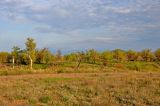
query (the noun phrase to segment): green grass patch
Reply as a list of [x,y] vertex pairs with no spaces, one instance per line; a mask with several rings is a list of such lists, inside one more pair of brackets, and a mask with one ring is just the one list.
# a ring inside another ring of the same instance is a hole
[[49,103],[47,102],[51,101],[51,97],[49,96],[43,96],[39,98],[39,101],[42,103]]
[[31,105],[35,105],[37,103],[36,99],[32,98],[31,97],[28,101]]
[[34,64],[33,67],[33,69],[46,69],[50,66],[47,64]]

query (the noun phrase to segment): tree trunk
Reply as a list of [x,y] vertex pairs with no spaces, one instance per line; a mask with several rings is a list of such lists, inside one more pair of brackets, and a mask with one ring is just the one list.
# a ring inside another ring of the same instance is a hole
[[29,54],[30,64],[30,68],[32,71],[33,67],[33,61],[30,55]]
[[14,56],[13,55],[12,62],[12,67],[14,70],[15,60]]
[[76,70],[78,70],[81,63],[81,60],[79,60],[77,65],[75,69]]

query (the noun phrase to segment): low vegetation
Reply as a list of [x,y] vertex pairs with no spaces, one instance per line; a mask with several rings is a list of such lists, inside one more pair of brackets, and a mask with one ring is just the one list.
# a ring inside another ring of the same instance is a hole
[[136,72],[134,71],[141,72],[158,72],[160,71],[160,67],[158,63],[152,62],[129,62],[111,63],[107,65],[109,66],[104,66],[97,64],[81,63],[81,64],[78,69],[74,68],[78,65],[77,64],[76,62],[62,62],[58,64],[48,64],[50,65],[43,64],[35,64],[34,63],[32,71],[27,65],[16,65],[13,70],[11,64],[6,64],[0,65],[0,74],[1,76],[6,75],[13,75],[30,74],[41,74],[64,73],[96,73],[113,72]]
[[0,83],[0,105],[3,106],[53,106],[57,105],[64,106],[160,106],[160,74],[156,72],[109,72],[107,73],[90,73],[84,74],[80,73],[74,74],[49,74],[41,75],[43,74],[31,75],[9,76],[0,77],[1,82]]
[[59,49],[56,54],[53,54],[50,50],[46,48],[40,49],[36,49],[36,44],[35,40],[31,38],[27,38],[26,43],[25,41],[26,49],[22,50],[18,46],[14,46],[12,52],[0,52],[0,75],[20,74],[39,73],[68,73],[83,72],[81,73],[88,72],[96,72],[117,71],[127,71],[131,70],[138,71],[147,71],[145,70],[154,71],[159,71],[160,69],[160,48],[153,52],[151,49],[145,49],[141,51],[128,50],[128,51],[117,49],[110,51],[108,50],[100,52],[93,49],[88,50],[80,52],[73,52],[68,54],[62,55],[61,51]]

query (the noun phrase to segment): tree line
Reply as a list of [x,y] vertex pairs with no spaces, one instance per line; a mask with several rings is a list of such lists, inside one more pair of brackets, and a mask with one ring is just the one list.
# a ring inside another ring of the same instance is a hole
[[36,47],[37,45],[34,39],[32,38],[27,38],[25,44],[26,48],[23,50],[18,47],[19,46],[15,46],[12,48],[12,52],[0,52],[0,63],[12,63],[13,69],[16,63],[17,64],[21,64],[30,65],[31,70],[34,63],[39,64],[52,64],[52,63],[65,61],[70,62],[78,62],[77,69],[82,61],[83,62],[93,64],[99,64],[106,65],[110,62],[114,62],[133,61],[142,61],[149,62],[156,61],[160,61],[160,49],[159,47],[156,51],[152,52],[151,49],[145,49],[141,51],[129,50],[127,51],[119,49],[111,50],[107,50],[100,52],[93,49],[87,50],[88,51],[77,52],[73,52],[68,54],[62,55],[60,50],[57,51],[57,54],[53,54],[48,48],[37,49]]

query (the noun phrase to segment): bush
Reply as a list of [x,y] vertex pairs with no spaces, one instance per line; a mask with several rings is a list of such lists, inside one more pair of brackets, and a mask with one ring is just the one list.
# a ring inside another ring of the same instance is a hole
[[69,100],[69,97],[67,96],[63,96],[62,98],[62,102],[63,101],[65,102]]
[[7,76],[8,75],[8,71],[0,71],[0,75],[2,75],[3,77],[3,75]]
[[141,64],[140,63],[136,63],[134,66],[136,71],[140,71],[141,69]]
[[126,68],[124,64],[120,63],[117,63],[115,66],[116,68],[121,69],[125,69]]
[[40,97],[39,101],[43,103],[48,103],[51,99],[51,97],[49,96],[44,96]]
[[126,62],[126,66],[129,70],[133,70],[140,71],[142,67],[142,64],[138,62],[130,62],[127,64]]
[[31,98],[28,100],[29,103],[35,105],[37,101],[35,100],[37,99]]
[[64,70],[63,69],[59,69],[57,72],[58,73],[64,73]]

